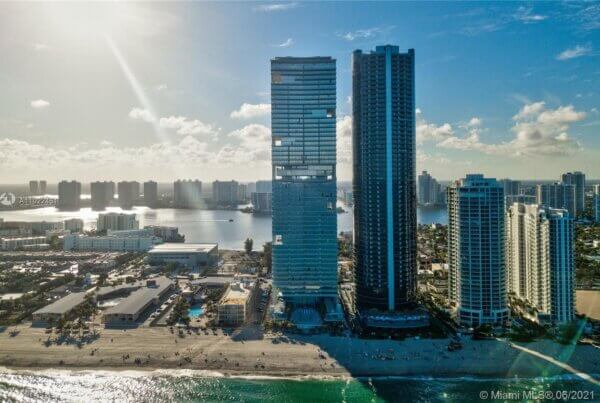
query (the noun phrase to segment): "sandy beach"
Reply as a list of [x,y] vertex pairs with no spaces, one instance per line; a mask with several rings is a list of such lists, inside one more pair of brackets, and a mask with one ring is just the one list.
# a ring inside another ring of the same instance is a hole
[[[376,376],[446,376],[525,377],[550,376],[574,372],[600,375],[600,349],[590,346],[565,346],[549,341],[541,341],[521,345],[530,350],[542,354],[543,358],[514,346],[506,340],[464,341],[464,349],[454,352],[447,352],[447,340],[415,339],[401,341],[371,340],[344,337],[291,335],[287,336],[264,335],[255,329],[246,329],[227,336],[220,331],[216,335],[194,334],[183,337],[171,333],[168,328],[143,328],[124,330],[101,329],[99,338],[88,344],[44,344],[49,335],[43,329],[22,325],[13,332],[13,328],[5,329],[0,335],[0,366],[11,368],[28,368],[32,369],[53,368],[75,369],[150,370],[175,368],[213,371],[225,374],[265,375],[274,376],[324,375],[361,377]],[[550,361],[554,359],[572,366],[571,372]]]

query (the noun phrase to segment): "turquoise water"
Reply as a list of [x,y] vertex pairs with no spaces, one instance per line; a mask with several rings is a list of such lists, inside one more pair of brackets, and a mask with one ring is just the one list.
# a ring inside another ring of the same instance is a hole
[[202,307],[199,305],[189,307],[188,314],[191,318],[197,318],[203,315],[204,311]]
[[563,391],[573,391],[583,398],[585,393],[588,398],[577,401],[597,401],[600,396],[600,388],[585,381],[564,377],[520,380],[461,378],[448,379],[428,378],[338,379],[306,379],[229,378],[215,375],[208,376],[185,370],[165,370],[149,373],[129,371],[125,372],[95,371],[74,372],[53,370],[38,372],[22,372],[14,371],[0,372],[0,401],[44,401],[48,402],[61,401],[178,402],[383,402],[469,402],[480,401],[480,397],[488,393],[488,402],[491,392],[516,393],[535,393]]

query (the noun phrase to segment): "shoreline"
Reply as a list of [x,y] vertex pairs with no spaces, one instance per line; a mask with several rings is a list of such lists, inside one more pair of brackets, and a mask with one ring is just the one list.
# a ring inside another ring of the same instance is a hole
[[166,328],[142,328],[123,330],[101,329],[99,338],[87,344],[68,343],[44,345],[48,336],[43,329],[20,325],[16,336],[9,335],[7,330],[0,333],[0,374],[7,371],[70,371],[74,372],[95,371],[126,372],[150,374],[206,376],[254,379],[362,379],[391,377],[429,379],[478,378],[483,380],[496,379],[534,378],[562,376],[577,377],[576,373],[591,376],[593,381],[600,379],[600,349],[592,346],[565,346],[546,340],[517,344],[552,359],[568,364],[572,370],[567,370],[548,360],[514,347],[507,340],[463,341],[463,349],[453,352],[447,352],[448,339],[371,340],[323,335],[264,335],[255,328],[244,328],[231,334],[187,335],[182,338],[173,334]]
[[[359,381],[378,380],[403,380],[426,381],[430,380],[451,381],[470,381],[474,382],[530,380],[565,380],[586,381],[577,375],[566,373],[549,376],[538,375],[534,376],[520,376],[516,375],[509,377],[500,375],[496,376],[485,376],[473,374],[466,374],[449,376],[437,375],[395,375],[381,374],[361,375],[339,374],[293,373],[261,373],[230,370],[214,371],[201,369],[187,368],[115,367],[102,367],[96,368],[88,367],[13,367],[0,366],[0,377],[5,374],[14,374],[53,375],[60,374],[71,375],[92,373],[97,375],[108,374],[118,374],[133,377],[145,377],[149,376],[166,377],[218,378],[247,380],[300,381],[314,380],[319,381],[340,381],[355,380]],[[588,374],[597,379],[600,374]]]

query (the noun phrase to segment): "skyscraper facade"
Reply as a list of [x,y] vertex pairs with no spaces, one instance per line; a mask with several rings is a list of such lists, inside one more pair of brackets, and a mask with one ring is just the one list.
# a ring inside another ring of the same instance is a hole
[[500,324],[508,320],[508,314],[506,290],[504,193],[502,185],[493,178],[485,178],[479,174],[473,174],[455,182],[447,191],[448,219],[449,298],[457,305],[459,322],[464,325],[475,326],[482,324]]
[[416,290],[416,239],[415,128],[415,78],[414,74],[415,58],[413,48],[402,54],[397,46],[377,46],[374,52],[366,53],[358,50],[353,53],[352,66],[353,87],[352,98],[353,128],[353,178],[356,303],[358,310],[396,311],[414,299]]
[[272,211],[272,193],[266,193],[252,192],[251,195],[251,202],[253,206],[254,212],[264,214],[270,214]]
[[505,197],[510,196],[520,195],[521,193],[521,181],[508,179],[502,179],[498,181],[503,185],[504,193]]
[[199,180],[178,180],[174,182],[173,200],[175,208],[197,208],[203,206],[204,204],[202,196],[202,182]]
[[584,212],[585,208],[585,192],[586,178],[584,173],[578,171],[574,172],[569,172],[562,175],[562,183],[568,185],[573,185],[575,188],[575,214],[580,214]]
[[135,181],[122,181],[117,184],[119,206],[124,209],[131,209],[140,196],[140,186],[139,182]]
[[443,198],[441,194],[441,187],[437,180],[430,175],[427,171],[423,171],[418,177],[418,203],[425,205],[434,205],[442,202]]
[[105,209],[113,201],[115,192],[115,183],[111,181],[106,181],[102,182],[93,182],[90,184],[91,202],[92,209],[96,211],[101,211]]
[[572,217],[575,217],[577,213],[576,200],[576,186],[572,184],[558,183],[553,183],[549,184],[543,184],[537,185],[536,202],[547,207],[549,207],[568,210]]
[[139,223],[136,219],[136,215],[132,214],[116,213],[113,212],[109,213],[102,213],[98,215],[97,222],[97,230],[100,231],[106,230],[117,231],[139,229]]
[[281,292],[285,302],[297,306],[313,306],[322,299],[337,299],[337,236],[336,191],[336,61],[329,57],[279,57],[271,60],[272,185],[272,225],[273,241],[272,258],[274,286]]
[[233,180],[231,181],[217,181],[212,182],[212,190],[213,200],[217,205],[230,206],[237,206],[239,199],[239,183]]
[[593,208],[594,220],[596,223],[600,222],[600,185],[595,185],[594,187],[593,204]]
[[47,191],[47,184],[46,180],[40,180],[39,183],[39,192],[41,195],[45,195]]
[[255,189],[254,191],[258,193],[272,193],[272,181],[268,180],[260,180],[255,182]]
[[32,195],[36,195],[40,194],[39,189],[39,182],[36,180],[31,180],[29,183],[29,194]]
[[154,181],[146,181],[143,185],[144,204],[149,207],[153,208],[157,207],[158,201],[158,184]]
[[550,281],[550,309],[549,313],[553,322],[558,323],[562,323],[570,321],[574,319],[575,311],[575,279],[574,256],[574,225],[573,218],[563,209],[547,209],[545,218],[548,222]]
[[58,185],[58,201],[57,205],[60,210],[79,210],[80,206],[81,188],[81,183],[76,181],[66,181],[62,180]]

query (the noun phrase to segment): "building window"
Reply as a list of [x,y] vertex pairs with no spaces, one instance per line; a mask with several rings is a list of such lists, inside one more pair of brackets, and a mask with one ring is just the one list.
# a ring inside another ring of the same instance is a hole
[[326,113],[328,118],[336,117],[335,116],[335,109],[331,108],[329,108]]

